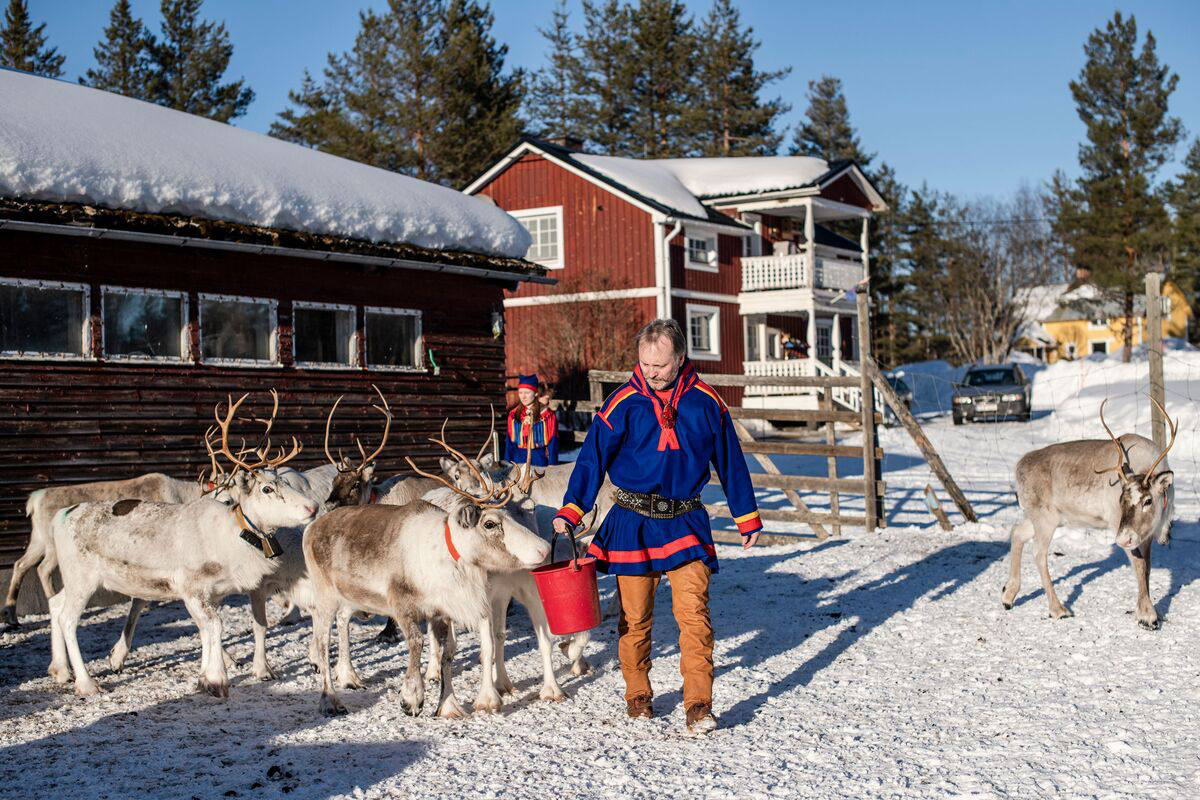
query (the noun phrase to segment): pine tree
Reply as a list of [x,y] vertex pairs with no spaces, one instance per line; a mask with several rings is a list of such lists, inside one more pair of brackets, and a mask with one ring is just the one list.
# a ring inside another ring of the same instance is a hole
[[947,215],[945,208],[946,200],[937,192],[924,185],[911,193],[900,222],[904,233],[900,253],[907,282],[910,288],[906,298],[906,307],[910,324],[908,347],[900,350],[898,357],[900,363],[941,358],[951,353],[941,289],[946,277],[945,255],[952,245],[943,238],[942,231]]
[[683,3],[678,0],[643,0],[631,11],[633,55],[631,137],[634,154],[647,159],[690,155],[694,153],[693,121],[699,101],[695,84],[697,42],[693,22]]
[[693,111],[693,123],[700,155],[708,156],[750,156],[775,155],[783,137],[775,130],[775,122],[791,108],[779,98],[763,101],[759,96],[765,87],[789,74],[790,69],[766,72],[755,69],[754,54],[761,44],[754,39],[752,27],[742,27],[739,12],[730,0],[716,0],[699,31],[697,53],[697,96]]
[[1166,193],[1174,215],[1171,266],[1172,276],[1188,295],[1195,311],[1200,312],[1200,213],[1200,136],[1193,143],[1184,161],[1184,171],[1167,188]]
[[1181,121],[1168,115],[1168,100],[1179,78],[1157,60],[1154,36],[1148,32],[1140,52],[1135,17],[1124,18],[1118,11],[1103,30],[1095,29],[1083,47],[1087,60],[1077,80],[1069,83],[1079,116],[1086,126],[1088,142],[1079,148],[1082,176],[1070,193],[1067,215],[1056,220],[1056,232],[1067,240],[1073,263],[1091,270],[1093,281],[1122,298],[1124,309],[1124,361],[1131,358],[1135,295],[1141,291],[1144,273],[1164,265],[1170,238],[1170,221],[1160,195],[1154,191],[1154,177],[1171,155],[1183,132]]
[[580,62],[579,87],[583,113],[580,118],[580,133],[585,140],[602,152],[614,155],[633,155],[637,150],[632,134],[632,116],[635,103],[633,85],[634,79],[632,33],[632,14],[630,8],[619,0],[605,0],[601,5],[592,0],[583,0],[584,30],[578,41]]
[[58,54],[56,48],[46,47],[45,23],[33,27],[26,0],[10,0],[4,15],[4,24],[0,31],[0,65],[52,78],[62,77],[65,56]]
[[438,181],[450,186],[463,187],[493,164],[514,145],[525,125],[519,113],[523,98],[523,71],[504,73],[504,60],[508,47],[497,44],[490,32],[494,18],[488,7],[472,0],[450,0],[438,40],[438,54],[433,73],[437,106],[440,121],[430,145],[430,157],[436,165]]
[[903,223],[907,213],[908,189],[897,178],[893,169],[884,161],[875,172],[872,181],[888,206],[888,211],[873,216],[869,233],[869,260],[871,305],[871,329],[873,333],[873,351],[877,360],[890,368],[902,363],[899,359],[901,353],[908,350],[912,317],[907,308],[907,282],[902,270],[903,248]]
[[549,45],[548,64],[537,71],[532,80],[526,98],[526,111],[535,134],[548,138],[561,136],[578,137],[582,135],[582,122],[583,110],[580,105],[579,90],[581,65],[576,51],[575,38],[569,27],[569,14],[565,0],[560,0],[552,14],[552,22],[550,28],[538,28]]
[[201,21],[199,15],[202,0],[162,0],[162,39],[154,45],[153,54],[159,86],[156,99],[160,105],[225,122],[244,114],[254,98],[254,93],[242,79],[228,83],[221,83],[233,53],[233,47],[224,24]]
[[825,74],[817,81],[809,81],[807,95],[809,103],[805,113],[806,120],[796,128],[790,154],[818,157],[828,161],[843,159],[854,160],[865,172],[876,156],[864,151],[851,123],[840,79]]
[[97,66],[89,69],[79,80],[81,84],[139,99],[153,101],[162,91],[157,85],[151,57],[155,44],[154,38],[141,21],[132,15],[129,0],[117,0],[110,12],[110,23],[104,30],[104,39],[93,50]]

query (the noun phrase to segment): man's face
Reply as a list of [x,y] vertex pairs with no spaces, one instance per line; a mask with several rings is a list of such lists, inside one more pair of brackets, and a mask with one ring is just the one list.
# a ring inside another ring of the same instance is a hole
[[683,355],[675,355],[671,341],[668,337],[663,336],[652,342],[644,342],[639,346],[638,353],[639,364],[644,378],[652,389],[660,391],[665,389],[673,383],[683,362]]

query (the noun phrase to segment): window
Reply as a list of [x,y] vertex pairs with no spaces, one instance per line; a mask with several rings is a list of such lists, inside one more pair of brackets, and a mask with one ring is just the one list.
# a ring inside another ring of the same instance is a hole
[[687,304],[687,311],[689,348],[689,356],[694,359],[705,360],[720,360],[719,335],[719,311],[717,307]]
[[759,324],[756,318],[747,316],[744,320],[745,358],[748,361],[759,361],[761,349],[759,339]]
[[1088,323],[1090,329],[1108,329],[1109,325],[1109,321],[1104,318],[1091,318]]
[[90,295],[87,285],[61,282],[0,279],[0,355],[7,357],[34,358],[82,358],[91,356],[90,317]]
[[103,351],[106,357],[115,360],[140,360],[158,362],[183,362],[189,355],[185,340],[187,325],[187,303],[184,293],[179,292],[104,286],[102,290],[102,312]]
[[1108,354],[1108,343],[1105,341],[1094,341],[1090,343],[1091,349],[1091,353]]
[[421,365],[421,315],[418,310],[370,307],[366,309],[366,355],[368,367],[378,369],[419,369]]
[[1067,359],[1075,359],[1077,350],[1075,343],[1069,343],[1065,345],[1065,351]]
[[273,365],[278,363],[275,342],[277,319],[277,304],[275,300],[202,294],[200,298],[201,357],[207,363],[242,365]]
[[705,270],[714,272],[718,270],[717,257],[717,243],[716,238],[694,233],[689,233],[686,238],[687,252],[686,264],[688,268]]
[[832,328],[818,324],[816,331],[817,357],[821,360],[827,362],[831,361],[832,355]]
[[293,305],[293,337],[294,357],[297,367],[354,367],[357,363],[357,355],[354,338],[356,325],[355,306],[339,305],[297,301]]
[[548,268],[559,268],[563,267],[562,206],[523,210],[510,212],[530,233],[533,240],[525,258]]

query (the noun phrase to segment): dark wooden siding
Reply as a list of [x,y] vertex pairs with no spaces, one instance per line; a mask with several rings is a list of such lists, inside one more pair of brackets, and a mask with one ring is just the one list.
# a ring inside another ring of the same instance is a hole
[[[105,362],[0,361],[0,564],[9,564],[25,545],[28,529],[23,507],[28,492],[48,485],[130,477],[152,470],[192,479],[208,461],[201,443],[204,430],[212,423],[214,404],[230,393],[255,392],[244,408],[258,416],[269,409],[266,390],[276,388],[282,397],[275,442],[297,434],[305,449],[292,464],[301,470],[324,463],[322,440],[325,417],[334,400],[344,393],[332,444],[352,452],[351,433],[378,442],[382,418],[370,408],[373,382],[386,394],[395,416],[390,442],[378,465],[383,476],[404,470],[403,455],[412,455],[430,466],[437,449],[427,441],[447,417],[451,443],[477,447],[487,435],[488,403],[503,404],[504,342],[491,335],[491,312],[501,308],[501,284],[478,278],[247,254],[37,234],[0,232],[0,276],[77,282],[91,285],[94,311],[98,311],[100,285],[186,290],[194,307],[198,291],[278,299],[281,352],[290,341],[292,301],[301,300],[346,304],[365,305],[420,309],[425,347],[431,348],[441,374],[356,369],[303,371],[293,367],[235,368],[197,364],[145,365]],[[257,434],[257,425],[246,428],[247,438]]]

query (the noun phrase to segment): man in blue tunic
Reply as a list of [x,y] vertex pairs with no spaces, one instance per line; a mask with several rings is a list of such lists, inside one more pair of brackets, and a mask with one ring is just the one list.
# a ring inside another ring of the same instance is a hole
[[654,595],[662,575],[671,582],[673,611],[680,630],[681,670],[688,731],[707,734],[717,726],[712,714],[713,636],[708,606],[709,577],[719,569],[709,519],[699,496],[715,468],[746,549],[756,543],[762,527],[747,467],[728,410],[716,392],[700,380],[686,357],[685,335],[676,321],[660,319],[645,325],[636,336],[638,361],[630,381],[607,399],[593,421],[579,455],[554,526],[561,535],[573,530],[593,505],[607,473],[616,487],[612,507],[589,549],[602,571],[616,575],[620,600],[619,657],[626,684],[627,713],[634,718],[651,718],[653,693],[649,678]]

